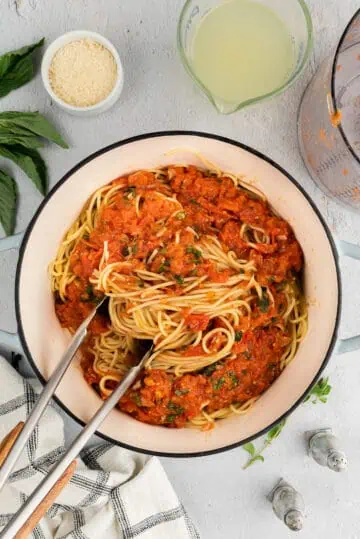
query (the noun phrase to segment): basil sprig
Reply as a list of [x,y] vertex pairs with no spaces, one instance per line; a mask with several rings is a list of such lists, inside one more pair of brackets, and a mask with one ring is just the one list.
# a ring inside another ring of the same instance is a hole
[[[46,139],[64,148],[68,147],[65,141],[48,120],[38,112],[28,112],[28,113],[12,111],[0,113],[0,157],[10,160],[22,169],[25,174],[30,178],[42,195],[46,194],[48,185],[47,178],[47,171],[45,163],[37,149],[43,146],[42,139]],[[0,220],[6,234],[13,234],[16,212],[16,197],[13,189],[11,193],[9,179],[4,180],[7,174],[2,173],[2,177],[0,196]]]

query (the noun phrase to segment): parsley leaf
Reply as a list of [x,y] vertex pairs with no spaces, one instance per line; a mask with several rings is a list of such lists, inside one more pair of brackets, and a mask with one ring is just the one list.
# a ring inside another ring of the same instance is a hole
[[239,382],[239,380],[237,376],[234,371],[230,371],[227,373],[232,382],[232,388],[238,386]]
[[174,275],[174,279],[180,284],[184,284],[184,280],[182,276],[180,275]]
[[237,342],[241,341],[243,334],[243,332],[241,331],[236,331],[235,334],[235,341]]
[[175,403],[171,401],[170,401],[167,406],[170,410],[172,410],[174,415],[180,415],[184,412],[184,408]]
[[194,261],[195,263],[199,263],[201,261],[202,255],[201,251],[200,251],[193,246],[188,246],[186,249],[186,253],[188,254],[192,254],[194,258]]
[[215,380],[213,382],[213,387],[215,391],[220,390],[224,383],[225,383],[225,379],[222,377]]

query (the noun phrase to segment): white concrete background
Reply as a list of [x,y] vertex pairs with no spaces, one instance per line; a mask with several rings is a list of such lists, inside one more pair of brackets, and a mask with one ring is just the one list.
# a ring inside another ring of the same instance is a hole
[[[315,186],[305,170],[298,151],[296,132],[296,115],[302,93],[319,63],[336,43],[345,25],[360,4],[359,0],[309,0],[315,31],[315,47],[308,67],[293,88],[277,99],[230,116],[220,116],[185,74],[176,51],[176,26],[183,0],[0,0],[0,53],[35,41],[44,35],[48,43],[66,30],[87,29],[101,32],[114,43],[122,58],[125,71],[125,87],[120,101],[112,110],[97,118],[81,119],[69,116],[53,106],[43,87],[39,75],[33,82],[0,101],[0,110],[39,110],[55,123],[72,146],[67,152],[50,145],[42,151],[49,167],[50,184],[54,185],[65,172],[90,153],[120,139],[146,132],[169,129],[196,129],[231,137],[264,152],[292,173],[314,199],[335,235],[348,241],[359,242],[360,216],[345,210],[325,197]],[[360,460],[359,397],[360,365],[357,352],[343,357],[333,357],[328,370],[333,388],[327,405],[304,405],[293,414],[281,436],[265,455],[265,461],[243,471],[246,454],[241,448],[215,456],[197,459],[162,459],[174,486],[205,539],[257,539],[263,537],[285,539],[292,535],[273,514],[265,496],[282,475],[302,492],[306,503],[307,520],[300,536],[304,539],[360,539]],[[349,472],[338,475],[318,466],[306,456],[303,440],[303,431],[322,426],[332,426],[341,437],[350,461]],[[342,264],[344,301],[341,335],[347,337],[359,332],[360,291],[357,265],[344,260]],[[13,294],[16,253],[9,252],[0,256],[0,327],[14,332]],[[0,159],[0,167],[14,173],[20,187],[20,202],[17,231],[25,228],[41,200],[31,183],[14,167]],[[69,433],[77,431],[79,427],[68,421]]]

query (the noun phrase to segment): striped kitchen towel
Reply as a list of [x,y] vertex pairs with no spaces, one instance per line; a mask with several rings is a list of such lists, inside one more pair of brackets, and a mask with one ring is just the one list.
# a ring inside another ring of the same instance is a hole
[[[107,443],[103,443],[81,452],[74,476],[32,534],[32,538],[41,539],[55,538],[100,539],[131,538],[146,539],[199,539],[199,535],[174,491],[158,459],[134,453]],[[0,494],[0,531],[12,516],[64,452],[64,422],[52,404],[46,411],[30,439],[14,471]],[[4,358],[0,358],[0,441],[19,421],[25,421],[41,388],[39,381],[23,379]]]

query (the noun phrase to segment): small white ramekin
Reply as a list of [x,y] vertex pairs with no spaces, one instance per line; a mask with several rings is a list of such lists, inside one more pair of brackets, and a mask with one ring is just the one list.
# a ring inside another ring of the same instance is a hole
[[[124,78],[124,74],[122,65],[119,54],[111,42],[96,32],[81,30],[66,33],[59,37],[49,45],[44,54],[41,66],[41,73],[44,86],[46,90],[54,102],[65,111],[73,115],[82,116],[95,116],[107,110],[112,107],[119,97],[122,91]],[[86,107],[79,107],[68,104],[59,98],[52,89],[49,78],[49,70],[53,57],[60,48],[69,43],[83,39],[91,39],[101,44],[111,52],[116,62],[117,68],[117,77],[115,85],[110,94],[103,100],[97,104]]]

